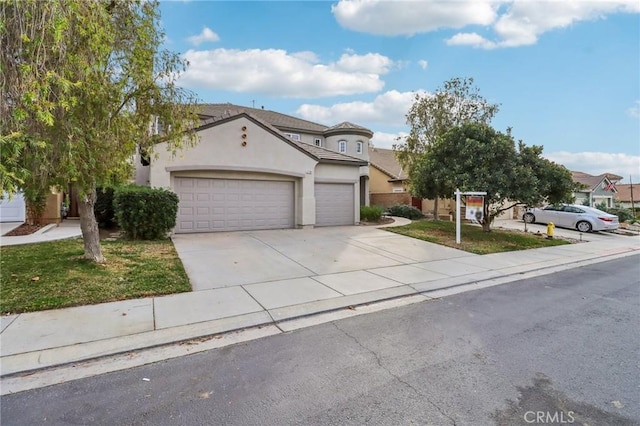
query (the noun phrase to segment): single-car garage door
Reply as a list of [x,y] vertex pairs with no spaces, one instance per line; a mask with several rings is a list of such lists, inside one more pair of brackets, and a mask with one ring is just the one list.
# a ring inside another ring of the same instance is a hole
[[294,228],[294,182],[284,181],[190,178],[176,177],[174,183],[179,202],[176,232],[181,233]]
[[316,211],[316,226],[354,225],[354,184],[322,183],[315,183],[315,189]]

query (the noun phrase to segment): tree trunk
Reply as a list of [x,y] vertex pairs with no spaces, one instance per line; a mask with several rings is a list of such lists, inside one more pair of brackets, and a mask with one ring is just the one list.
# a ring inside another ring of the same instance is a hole
[[433,220],[439,221],[439,199],[437,196],[434,201],[434,207],[433,216]]
[[99,263],[104,263],[106,262],[101,249],[98,224],[95,218],[94,211],[94,206],[97,198],[95,184],[89,193],[78,197],[78,207],[80,218],[80,223],[84,244],[85,253],[83,258]]
[[483,232],[491,232],[491,228],[490,227],[493,220],[493,217],[490,216],[487,201],[486,203],[486,199],[483,208],[483,215],[482,226]]

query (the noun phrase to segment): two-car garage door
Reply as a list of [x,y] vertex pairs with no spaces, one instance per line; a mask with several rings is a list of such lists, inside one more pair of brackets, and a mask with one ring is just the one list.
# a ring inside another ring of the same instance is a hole
[[179,208],[177,220],[176,232],[182,233],[271,229],[294,228],[294,182],[287,181],[219,179],[175,177],[175,190],[179,197]]

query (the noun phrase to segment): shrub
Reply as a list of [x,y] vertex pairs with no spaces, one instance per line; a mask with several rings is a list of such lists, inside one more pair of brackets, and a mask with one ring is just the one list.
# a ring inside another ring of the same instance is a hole
[[419,219],[424,217],[423,213],[418,209],[412,206],[408,205],[395,205],[388,208],[387,211],[389,215],[394,216],[407,218],[412,220]]
[[129,186],[116,189],[114,197],[114,206],[116,219],[124,236],[130,239],[138,239],[149,240],[166,238],[168,232],[175,226],[178,207],[178,196],[173,192],[162,189],[139,186]]
[[114,207],[113,205],[115,189],[112,187],[97,187],[97,198],[94,207],[94,215],[100,227],[110,228],[116,225]]
[[615,208],[610,208],[606,210],[608,213],[613,214],[618,216],[619,222],[627,222],[632,220],[633,218],[633,213],[631,209],[623,208],[619,208],[613,207]]
[[377,206],[360,206],[360,216],[361,220],[372,222],[376,222],[380,220],[384,211],[383,207]]

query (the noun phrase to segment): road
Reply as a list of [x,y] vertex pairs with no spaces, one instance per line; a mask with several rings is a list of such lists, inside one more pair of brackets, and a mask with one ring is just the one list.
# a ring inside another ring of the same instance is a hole
[[640,317],[640,256],[629,257],[440,299],[347,319],[146,366],[2,397],[1,412],[3,425],[76,424],[135,425],[407,425],[510,425],[547,424],[640,425],[640,336],[637,329]]

